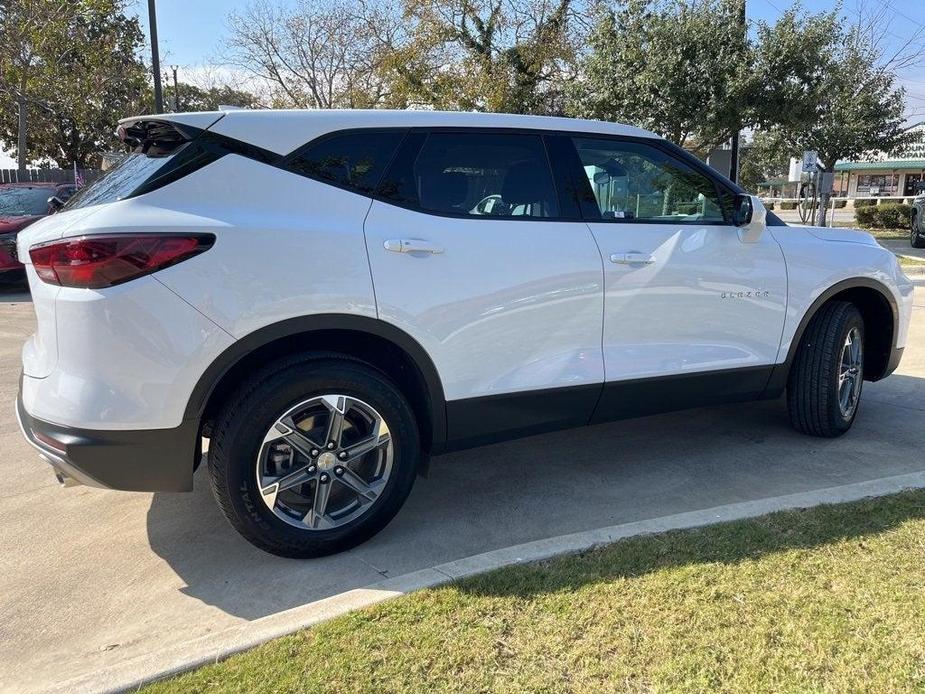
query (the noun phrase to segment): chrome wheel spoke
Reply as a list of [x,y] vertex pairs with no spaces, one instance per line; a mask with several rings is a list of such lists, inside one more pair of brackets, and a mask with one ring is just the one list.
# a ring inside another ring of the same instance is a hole
[[330,411],[330,417],[325,438],[325,443],[329,449],[340,445],[344,424],[347,405],[345,396],[324,396],[324,401]]
[[330,482],[322,483],[320,481],[315,484],[315,492],[312,507],[303,519],[305,524],[314,529],[318,529],[332,526],[330,520],[326,518],[327,507],[330,494],[331,486]]
[[309,465],[299,469],[282,477],[276,481],[277,491],[281,491],[295,487],[305,483],[314,478],[314,470],[310,471],[308,470],[314,466]]
[[852,415],[857,405],[863,378],[862,374],[863,366],[863,347],[860,332],[857,328],[852,328],[846,336],[842,351],[838,375],[838,390],[837,394],[839,406],[842,416],[847,417]]
[[288,434],[283,437],[294,448],[305,457],[310,459],[316,456],[320,447],[314,442],[309,439],[299,431],[292,429]]
[[391,440],[390,434],[380,419],[375,424],[373,434],[369,437],[343,449],[342,453],[339,457],[342,462],[349,463],[358,460],[370,452],[390,444]]
[[354,472],[345,466],[336,478],[342,483],[358,495],[361,503],[370,503],[376,500],[381,492],[384,482],[380,480],[372,483],[367,482]]

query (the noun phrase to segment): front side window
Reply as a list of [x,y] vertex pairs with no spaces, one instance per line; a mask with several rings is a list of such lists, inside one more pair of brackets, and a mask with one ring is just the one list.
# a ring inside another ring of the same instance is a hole
[[659,149],[639,142],[591,138],[573,138],[584,173],[592,190],[601,218],[607,220],[634,220],[671,223],[675,222],[724,223],[725,219],[716,188],[708,177]]
[[433,213],[480,217],[507,218],[551,218],[559,215],[556,192],[542,140],[539,135],[512,133],[456,132],[435,132],[428,135],[416,157],[404,159],[400,156],[380,188],[379,195],[385,199]]
[[394,152],[404,135],[402,130],[378,131],[371,130],[366,132],[358,131],[340,133],[311,143],[288,162],[286,168],[302,175],[341,186],[362,194],[369,194],[374,191]]

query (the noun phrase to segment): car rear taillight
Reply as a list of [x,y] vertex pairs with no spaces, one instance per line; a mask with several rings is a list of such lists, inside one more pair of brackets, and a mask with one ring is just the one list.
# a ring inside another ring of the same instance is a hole
[[60,240],[31,246],[29,253],[37,275],[45,282],[67,287],[99,289],[119,284],[173,265],[209,249],[216,239],[213,234],[127,234],[87,236]]

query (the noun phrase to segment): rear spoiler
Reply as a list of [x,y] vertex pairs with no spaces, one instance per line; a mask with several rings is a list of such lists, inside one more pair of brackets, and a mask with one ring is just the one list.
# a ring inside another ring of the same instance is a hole
[[172,123],[181,126],[187,126],[201,130],[206,130],[226,115],[222,112],[214,111],[212,112],[170,113],[164,114],[153,114],[134,116],[125,118],[119,121],[118,126],[127,126],[139,121],[158,121],[166,123]]
[[225,114],[197,113],[195,114],[176,114],[134,117],[121,120],[116,130],[116,135],[130,150],[158,156],[169,154],[180,146],[194,139],[221,118]]

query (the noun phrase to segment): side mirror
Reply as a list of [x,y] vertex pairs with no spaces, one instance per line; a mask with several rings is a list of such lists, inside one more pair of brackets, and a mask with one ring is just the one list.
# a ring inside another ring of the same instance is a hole
[[56,195],[48,198],[47,202],[49,209],[50,214],[53,214],[61,209],[65,204],[63,200]]
[[745,194],[740,194],[735,197],[733,212],[733,222],[739,229],[738,233],[741,241],[745,243],[753,243],[758,241],[766,227],[766,209],[758,197]]

